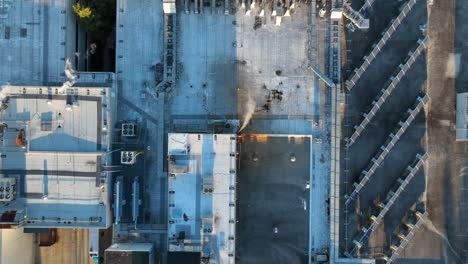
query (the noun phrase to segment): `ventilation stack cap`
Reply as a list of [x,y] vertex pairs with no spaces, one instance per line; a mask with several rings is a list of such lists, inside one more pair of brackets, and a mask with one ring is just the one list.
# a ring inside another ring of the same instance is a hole
[[293,154],[291,154],[290,157],[290,162],[294,162],[292,163],[296,162],[296,156]]
[[326,14],[326,10],[327,9],[323,8],[319,10],[319,16],[322,18],[324,18]]

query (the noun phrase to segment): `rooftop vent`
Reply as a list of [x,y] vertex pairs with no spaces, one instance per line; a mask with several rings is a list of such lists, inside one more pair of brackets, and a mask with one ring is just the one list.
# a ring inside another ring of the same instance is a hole
[[122,136],[125,137],[131,137],[135,136],[135,131],[136,125],[132,123],[123,123],[122,126]]
[[16,178],[8,177],[3,177],[5,178],[0,178],[0,202],[7,202],[11,201],[15,198],[16,194]]
[[121,164],[135,164],[136,160],[137,151],[121,151]]

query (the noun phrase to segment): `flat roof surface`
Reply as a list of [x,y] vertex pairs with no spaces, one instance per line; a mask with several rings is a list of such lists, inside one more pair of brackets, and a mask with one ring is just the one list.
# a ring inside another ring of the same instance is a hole
[[[13,133],[12,138],[16,137],[15,129],[23,129],[26,134],[28,151],[57,151],[80,152],[93,152],[100,151],[102,142],[103,114],[103,102],[106,98],[100,95],[108,88],[84,88],[74,89],[73,92],[60,93],[61,87],[37,87],[1,86],[0,91],[5,97],[8,106],[5,110],[0,112],[0,120],[9,126],[3,146],[9,151],[14,151],[15,143],[10,141],[11,137],[7,134]],[[73,105],[70,110],[66,109],[66,104]]]
[[[238,199],[237,206],[238,214],[236,255],[238,263],[244,264],[249,263],[261,264],[265,263],[307,263],[309,228],[309,190],[305,189],[310,177],[310,165],[311,141],[310,137],[298,137],[255,135],[245,135],[240,146],[240,165],[238,176],[237,195]],[[295,157],[295,161],[291,162],[291,157]],[[277,233],[273,232],[277,227]]]
[[[219,263],[234,263],[235,243],[230,237],[235,238],[235,192],[234,188],[236,179],[236,135],[230,134],[169,134],[168,145],[168,153],[170,157],[169,172],[169,234],[169,251],[179,251],[202,252],[202,255],[208,255]],[[185,232],[184,245],[177,244],[177,238],[181,238],[181,232]]]
[[70,47],[75,45],[75,19],[71,6],[72,0],[59,0],[49,1],[35,0],[29,1],[3,0],[1,2],[5,8],[0,11],[0,58],[2,62],[0,66],[0,84],[10,83],[15,84],[42,85],[50,81],[58,81],[63,79],[63,71],[66,58],[74,59],[75,48]]
[[154,87],[155,72],[151,67],[162,62],[163,42],[162,38],[164,18],[161,1],[143,0],[138,1],[128,0],[117,0],[117,17],[116,38],[116,49],[118,56],[116,56],[116,72],[119,84],[119,91],[125,99],[134,98],[131,102],[136,102],[140,101],[140,92],[145,91],[144,83]]
[[[75,88],[71,90],[63,90],[59,87],[21,86],[0,86],[5,109],[0,112],[0,121],[3,125],[0,134],[1,143],[0,175],[16,179],[16,199],[8,204],[1,205],[1,212],[16,211],[15,222],[25,220],[25,225],[50,227],[51,226],[76,226],[107,227],[109,214],[108,191],[106,187],[106,173],[101,171],[101,166],[107,162],[103,152],[107,149],[109,137],[106,133],[104,120],[108,118],[108,88]],[[68,111],[66,104],[77,104]],[[19,134],[23,137],[22,144],[18,145]]]
[[65,110],[66,100],[53,100],[53,103],[49,105],[46,99],[29,98],[20,95],[17,97],[10,97],[8,109],[3,113],[4,119],[9,126],[24,124],[28,132],[29,151],[73,151],[86,152],[98,150],[98,133],[99,129],[102,125],[98,123],[102,119],[99,115],[101,111],[100,97],[90,98],[77,101],[80,106],[70,111]]
[[[254,103],[255,117],[278,119],[309,119],[318,114],[319,108],[319,97],[318,80],[307,67],[316,64],[316,57],[311,55],[311,51],[318,48],[315,25],[310,25],[311,17],[309,4],[297,2],[292,17],[284,17],[281,26],[276,26],[274,21],[254,15],[245,15],[245,11],[239,10],[233,15],[224,15],[224,8],[216,8],[214,13],[206,7],[202,15],[193,14],[193,2],[188,2],[190,13],[178,12],[176,21],[180,28],[177,32],[177,58],[183,72],[177,82],[171,103],[172,117],[177,118],[199,118],[207,115],[214,118],[239,114],[243,116]],[[272,123],[268,122],[266,126],[284,128],[286,124],[278,122]],[[270,17],[272,9],[265,8],[265,18]],[[255,26],[259,20],[264,22],[257,28]],[[260,5],[256,5],[254,13],[260,10]],[[299,124],[295,126],[310,126],[310,124]],[[247,105],[250,97],[253,104]],[[290,46],[293,38],[295,47]]]

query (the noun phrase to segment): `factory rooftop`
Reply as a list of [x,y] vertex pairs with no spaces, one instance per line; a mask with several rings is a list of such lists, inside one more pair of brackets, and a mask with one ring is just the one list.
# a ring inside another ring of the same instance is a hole
[[234,263],[235,251],[235,229],[236,211],[235,206],[236,162],[236,136],[232,134],[169,134],[168,141],[169,177],[168,181],[169,201],[168,243],[170,252],[201,252],[201,258],[212,260],[219,264]]
[[111,181],[106,168],[110,163],[107,153],[111,143],[110,132],[113,122],[113,98],[109,87],[83,87],[77,88],[26,86],[1,86],[0,129],[0,202],[0,223],[5,227],[17,225],[39,227],[83,227],[106,228],[111,223],[108,187]]

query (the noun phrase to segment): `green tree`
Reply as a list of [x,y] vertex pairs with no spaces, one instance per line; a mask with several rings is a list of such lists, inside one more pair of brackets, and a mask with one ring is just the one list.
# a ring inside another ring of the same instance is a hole
[[100,39],[109,35],[113,31],[115,24],[115,0],[89,0],[86,5],[82,3],[78,3],[72,6],[75,14],[76,14],[79,23],[84,26],[86,30],[91,36],[91,38]]
[[90,7],[88,6],[81,5],[80,3],[77,3],[73,5],[73,9],[75,13],[78,17],[80,19],[87,19],[91,18],[92,14],[92,11]]

